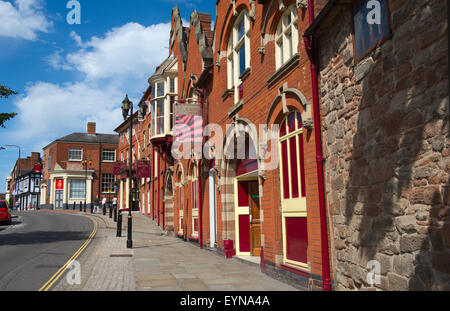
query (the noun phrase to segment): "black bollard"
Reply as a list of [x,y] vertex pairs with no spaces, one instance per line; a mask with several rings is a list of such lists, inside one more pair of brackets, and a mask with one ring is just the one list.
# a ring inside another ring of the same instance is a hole
[[106,204],[102,204],[102,210],[104,217],[106,214]]
[[84,202],[84,211],[86,214],[87,203],[88,202]]
[[92,215],[94,212],[93,210],[94,206],[91,202],[90,209]]
[[109,217],[111,220],[112,216],[112,205],[110,204],[108,204],[109,208]]
[[115,236],[120,237],[121,237],[122,227],[122,215],[120,211],[118,212],[117,227],[117,235]]
[[117,205],[113,205],[114,207],[114,222],[117,222]]
[[80,204],[80,212],[82,212],[82,206],[83,206],[81,201]]
[[76,203],[74,201],[73,206],[73,210],[77,209],[76,208]]

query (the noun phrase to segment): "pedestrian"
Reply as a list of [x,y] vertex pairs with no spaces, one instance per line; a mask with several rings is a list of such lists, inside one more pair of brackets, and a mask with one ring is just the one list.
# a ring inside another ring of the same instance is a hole
[[104,216],[106,212],[106,204],[107,200],[105,196],[103,196],[102,203],[102,209]]
[[94,201],[94,208],[93,212],[95,215],[96,209],[100,214],[100,203],[99,198],[97,195]]
[[117,206],[117,197],[114,197],[113,200],[112,204],[113,206],[114,211],[115,210]]

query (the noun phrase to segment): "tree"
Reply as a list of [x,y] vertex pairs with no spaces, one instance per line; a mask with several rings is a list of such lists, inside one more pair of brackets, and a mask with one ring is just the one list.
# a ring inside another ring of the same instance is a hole
[[[17,92],[12,90],[0,84],[0,98],[7,98],[11,95],[15,95],[19,93]],[[1,127],[5,128],[4,123],[5,122],[13,118],[18,114],[15,113],[0,113],[0,127]]]

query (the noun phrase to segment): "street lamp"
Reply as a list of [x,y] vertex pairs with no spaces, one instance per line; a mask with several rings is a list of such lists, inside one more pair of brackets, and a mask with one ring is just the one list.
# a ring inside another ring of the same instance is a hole
[[[5,144],[5,146],[9,147],[13,147],[18,148],[19,153],[18,158],[18,174],[17,179],[21,178],[20,177],[20,163],[21,151],[21,147],[17,145]],[[17,191],[16,191],[14,204],[16,204],[17,200]],[[20,184],[19,182],[19,187],[18,192],[20,189]],[[15,183],[17,186],[17,182],[15,179]],[[16,179],[16,175],[14,178]]]
[[132,138],[133,116],[133,103],[129,99],[127,94],[122,103],[122,114],[125,121],[128,117],[130,121],[129,134],[129,199],[129,204],[128,227],[127,248],[132,248],[132,216],[131,212],[132,206],[132,163],[133,159],[132,158]]

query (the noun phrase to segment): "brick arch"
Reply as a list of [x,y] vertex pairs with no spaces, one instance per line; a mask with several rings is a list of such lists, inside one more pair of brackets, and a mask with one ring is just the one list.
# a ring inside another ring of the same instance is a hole
[[[220,162],[220,174],[219,185],[221,188],[221,197],[223,220],[223,240],[231,240],[235,241],[235,218],[234,185],[234,180],[236,176],[236,171],[239,160],[235,159],[229,159],[225,158],[225,154],[230,145],[233,140],[236,127],[230,127],[227,131],[223,144],[223,158]],[[235,123],[249,126],[252,128],[256,129],[256,135],[258,133],[255,125],[249,120],[245,118],[236,118]],[[253,142],[258,158],[259,149],[257,140]]]
[[240,15],[244,11],[250,12],[251,8],[247,0],[238,0],[235,6],[235,10],[234,12],[233,1],[231,1],[221,29],[219,45],[219,51],[227,51],[227,48],[230,34],[236,20]]
[[[182,187],[184,182],[185,176],[184,169],[183,165],[181,161],[179,161],[175,164],[174,169],[174,184],[175,188]],[[179,181],[177,180],[179,171],[180,172],[181,172],[180,180]]]
[[[271,105],[266,119],[266,127],[270,124],[274,124],[278,121],[280,109],[284,114],[289,113],[289,109],[287,105],[287,98],[295,98],[297,101],[290,101],[290,105],[291,105],[301,112],[302,120],[311,120],[312,116],[311,111],[311,104],[307,100],[303,93],[299,90],[294,88],[285,88],[279,91],[281,92],[276,96]],[[283,100],[283,97],[286,98],[286,101]]]

